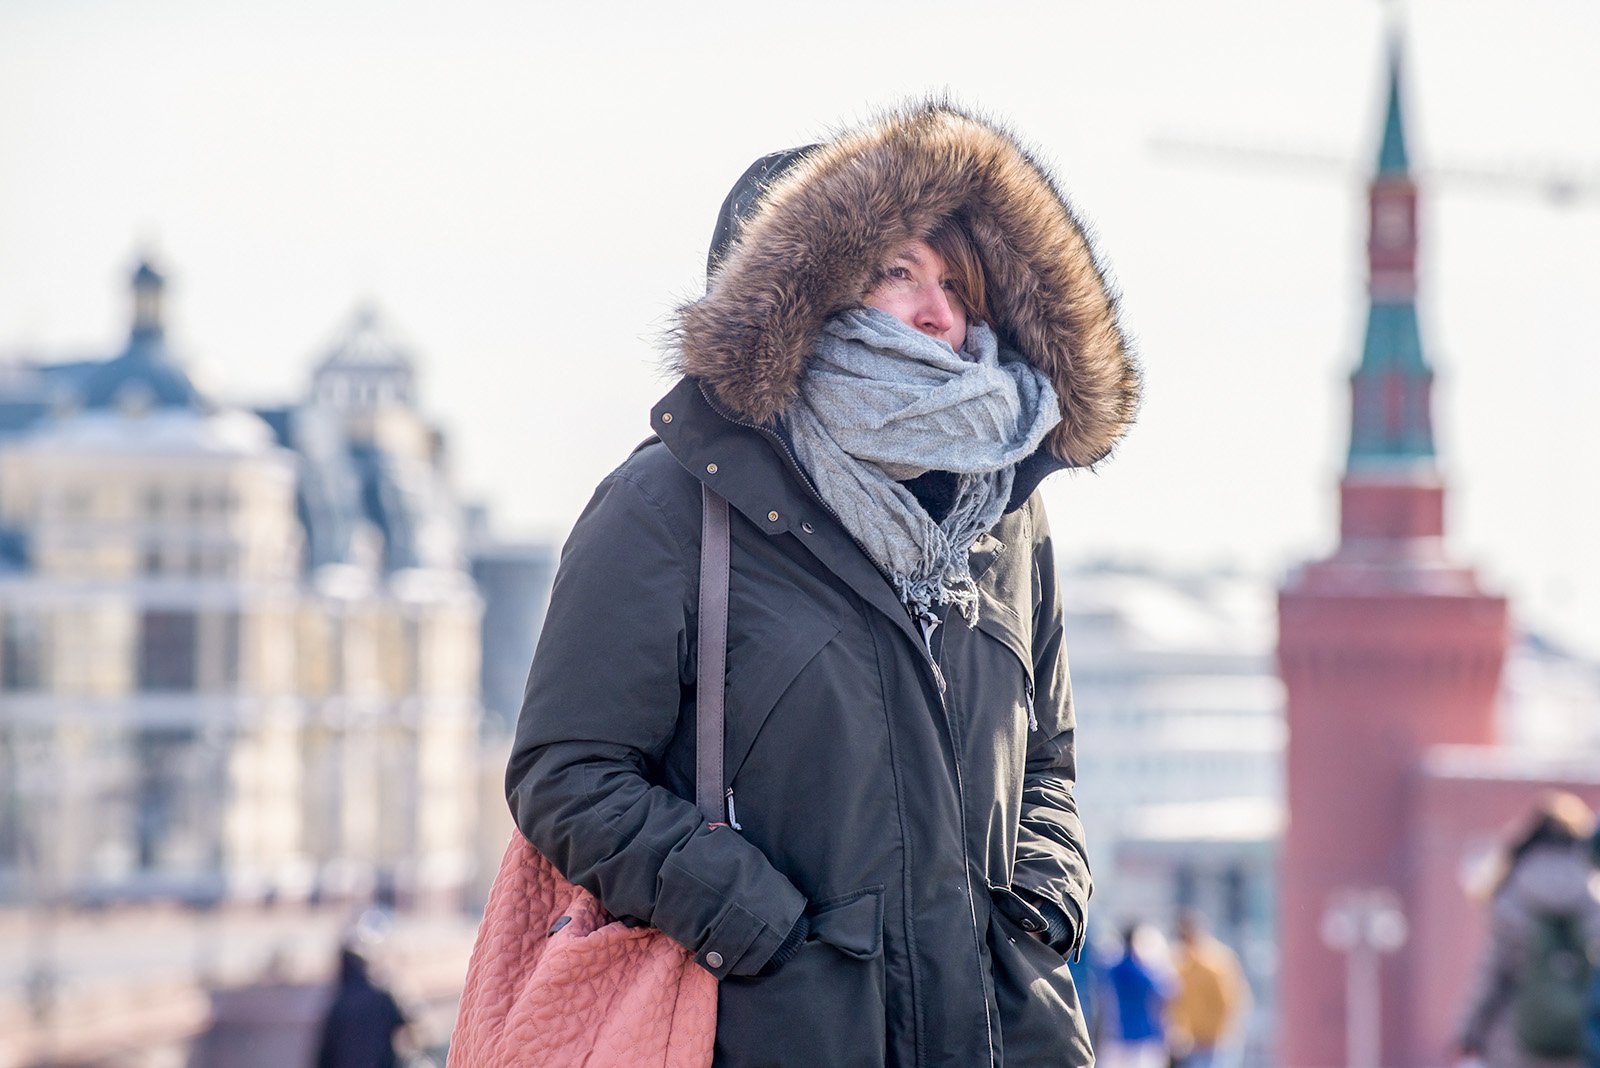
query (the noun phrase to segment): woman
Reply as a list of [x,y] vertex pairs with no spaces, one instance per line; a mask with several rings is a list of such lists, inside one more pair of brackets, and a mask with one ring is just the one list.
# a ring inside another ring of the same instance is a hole
[[[1074,797],[1074,730],[1052,543],[1036,488],[1047,473],[1103,459],[1131,421],[1139,385],[1110,294],[1080,227],[1046,175],[1004,131],[940,104],[913,108],[827,143],[758,160],[728,196],[713,244],[707,295],[681,310],[676,357],[684,378],[652,411],[653,437],[602,483],[564,548],[508,768],[508,796],[522,832],[571,879],[591,890],[614,915],[654,925],[682,943],[720,980],[716,1062],[729,1065],[1091,1064],[1065,957],[1079,948],[1090,881]],[[707,827],[692,802],[698,552],[702,481],[730,501],[734,515],[726,682],[729,827]]]
[[1524,829],[1512,840],[1491,905],[1489,943],[1460,1044],[1463,1055],[1480,1058],[1490,1068],[1582,1068],[1590,977],[1593,965],[1600,961],[1600,900],[1589,853],[1589,837],[1595,826],[1595,816],[1579,797],[1558,792],[1541,801]]

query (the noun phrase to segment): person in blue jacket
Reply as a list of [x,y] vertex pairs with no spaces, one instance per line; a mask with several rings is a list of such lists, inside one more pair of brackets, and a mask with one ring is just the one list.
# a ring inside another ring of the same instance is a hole
[[1133,923],[1123,929],[1123,955],[1107,972],[1117,1016],[1115,1040],[1104,1059],[1107,1068],[1164,1068],[1167,1059],[1163,1012],[1171,993],[1171,984],[1165,972],[1141,951],[1141,946],[1151,935],[1143,924]]

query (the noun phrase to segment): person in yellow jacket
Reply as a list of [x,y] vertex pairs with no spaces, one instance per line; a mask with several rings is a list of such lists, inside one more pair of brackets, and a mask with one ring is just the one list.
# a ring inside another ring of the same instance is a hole
[[1204,917],[1196,910],[1185,910],[1179,918],[1174,956],[1175,991],[1167,1006],[1169,1044],[1173,1064],[1182,1068],[1214,1068],[1218,1063],[1218,1050],[1229,1046],[1250,1003],[1250,992],[1238,959],[1234,952],[1208,932]]

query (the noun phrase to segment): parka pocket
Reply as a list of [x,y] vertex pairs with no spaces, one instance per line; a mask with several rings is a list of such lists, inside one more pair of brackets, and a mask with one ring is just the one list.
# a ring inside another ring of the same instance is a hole
[[1001,897],[996,896],[991,914],[988,936],[996,999],[1006,1063],[1076,1065],[1092,1065],[1093,1056],[1074,983],[1065,959],[1010,918],[1000,905]]
[[882,952],[883,902],[883,887],[873,886],[820,903],[809,910],[812,939],[826,944],[855,959],[870,960],[878,957]]
[[1015,660],[1021,672],[1017,696],[1019,707],[1025,712],[1028,732],[1038,731],[1039,723],[1035,707],[1035,684],[1031,645],[1032,635],[1031,626],[1019,618],[1011,606],[996,598],[984,595],[980,603],[980,610],[976,629],[1006,648]]
[[886,984],[882,945],[883,889],[874,886],[816,904],[809,911],[813,936],[772,976],[751,978],[729,977],[720,984],[715,1062],[813,1068],[818,1065],[877,1068],[885,1063],[886,1022]]
[[839,624],[815,611],[791,611],[769,629],[760,625],[764,620],[743,620],[730,648],[728,663],[725,771],[727,782],[733,782],[773,709],[798,676],[839,632]]
[[1019,893],[1007,886],[991,884],[988,888],[996,910],[1031,935],[1041,934],[1048,930],[1049,925],[1040,910]]
[[1006,647],[1017,660],[1023,674],[1025,690],[1031,704],[1033,691],[1032,628],[1021,619],[1010,605],[982,591],[977,629]]

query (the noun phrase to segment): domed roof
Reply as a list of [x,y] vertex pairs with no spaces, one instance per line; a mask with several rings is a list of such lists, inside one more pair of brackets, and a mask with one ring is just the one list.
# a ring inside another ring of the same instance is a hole
[[414,360],[409,352],[394,342],[375,307],[368,304],[356,308],[345,331],[319,367],[318,372],[337,369],[378,369],[411,371]]
[[142,261],[133,275],[134,317],[128,342],[122,353],[89,372],[83,380],[81,402],[86,409],[121,407],[131,405],[143,408],[180,408],[207,409],[207,403],[167,348],[162,317],[162,301],[165,279],[146,261]]
[[89,409],[122,407],[130,404],[152,408],[182,408],[205,409],[207,404],[188,376],[170,357],[159,338],[152,344],[134,339],[124,353],[93,370],[85,380],[82,397],[83,406]]

